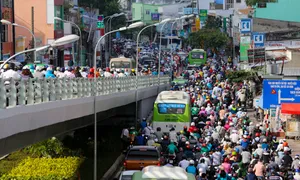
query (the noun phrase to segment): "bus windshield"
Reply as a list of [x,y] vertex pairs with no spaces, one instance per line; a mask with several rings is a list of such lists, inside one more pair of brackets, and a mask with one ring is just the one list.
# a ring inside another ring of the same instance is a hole
[[130,68],[130,63],[128,62],[112,62],[111,65],[112,68]]
[[202,52],[192,52],[191,55],[192,55],[192,59],[203,59],[204,57],[204,53]]
[[158,112],[161,114],[184,114],[186,105],[185,104],[181,104],[165,103],[159,103],[158,106]]

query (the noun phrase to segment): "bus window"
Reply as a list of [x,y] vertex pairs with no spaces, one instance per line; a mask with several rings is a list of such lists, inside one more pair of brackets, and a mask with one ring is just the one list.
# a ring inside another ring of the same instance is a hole
[[185,110],[185,106],[187,105],[183,104],[175,104],[163,103],[159,103],[158,106],[158,112],[161,114],[184,114]]
[[114,68],[130,68],[130,63],[128,62],[113,62],[112,64],[111,62],[111,67]]
[[204,53],[202,52],[192,52],[192,54],[191,54],[193,59],[203,59],[204,57]]

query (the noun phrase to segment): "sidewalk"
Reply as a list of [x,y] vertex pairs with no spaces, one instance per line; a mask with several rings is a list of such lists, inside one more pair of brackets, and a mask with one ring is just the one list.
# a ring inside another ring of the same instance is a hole
[[[292,156],[293,158],[296,154],[300,154],[300,141],[299,141],[292,139],[287,139],[287,141],[289,145],[292,150]],[[248,114],[250,119],[251,119],[254,124],[260,123],[258,121],[257,123],[255,116],[254,118],[255,111],[249,110],[248,109]],[[282,137],[278,138],[281,139],[285,139]]]

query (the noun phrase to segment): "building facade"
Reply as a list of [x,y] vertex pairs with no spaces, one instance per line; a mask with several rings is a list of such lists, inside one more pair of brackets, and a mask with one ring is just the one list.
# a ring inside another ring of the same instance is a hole
[[[42,46],[46,44],[50,44],[56,39],[64,36],[63,22],[55,20],[54,21],[54,17],[58,17],[64,19],[64,7],[63,9],[64,0],[15,0],[14,4],[15,6],[15,23],[24,26],[33,31],[36,38],[36,46]],[[15,37],[25,37],[25,48],[32,48],[32,37],[31,33],[27,30],[19,27],[15,27]],[[54,55],[56,59],[61,57],[63,53],[59,49],[54,51]],[[43,59],[36,59],[43,61],[44,57],[40,56],[38,57]],[[32,30],[32,24],[35,27]]]
[[[10,56],[14,54],[14,48],[13,43],[14,45],[14,39],[12,35],[13,31],[13,30],[12,26],[8,25],[2,24],[1,33],[1,60],[5,60],[9,58]],[[8,21],[13,22],[14,20],[13,11],[14,13],[13,0],[2,0],[1,3],[1,19],[4,19]]]

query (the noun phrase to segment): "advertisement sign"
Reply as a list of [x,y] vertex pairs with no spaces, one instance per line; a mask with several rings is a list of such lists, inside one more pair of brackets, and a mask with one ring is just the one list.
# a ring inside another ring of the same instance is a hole
[[[20,36],[16,38],[15,41],[16,41],[15,44],[15,49],[16,53],[20,52],[25,50],[25,41],[26,37],[22,36]],[[20,62],[24,62],[25,60],[25,54],[22,54],[20,55],[15,58],[16,60],[16,61]]]
[[243,61],[248,61],[248,52],[247,52],[250,47],[251,41],[251,37],[249,36],[241,36],[240,39],[240,60]]
[[200,30],[200,19],[197,17],[195,20],[195,25],[196,31]]
[[241,27],[240,25],[241,29],[240,27],[240,32],[244,34],[247,33],[251,33],[252,25],[252,20],[248,18],[246,19],[241,19]]
[[264,88],[263,95],[263,99],[264,97],[263,103],[263,107],[264,109],[275,108],[279,107],[282,103],[300,103],[300,88],[299,90],[300,85],[300,81],[298,80],[264,80],[263,83],[263,90]]
[[159,21],[160,15],[159,13],[151,13],[151,20],[154,21]]
[[200,16],[200,28],[203,28],[205,25],[207,19],[207,15],[208,11],[205,9],[200,9],[199,18]]
[[264,47],[265,37],[265,33],[253,32],[252,35],[252,39],[254,43],[254,46],[255,48],[260,47]]
[[196,8],[183,8],[183,13],[184,15],[197,14],[198,16],[198,9]]

